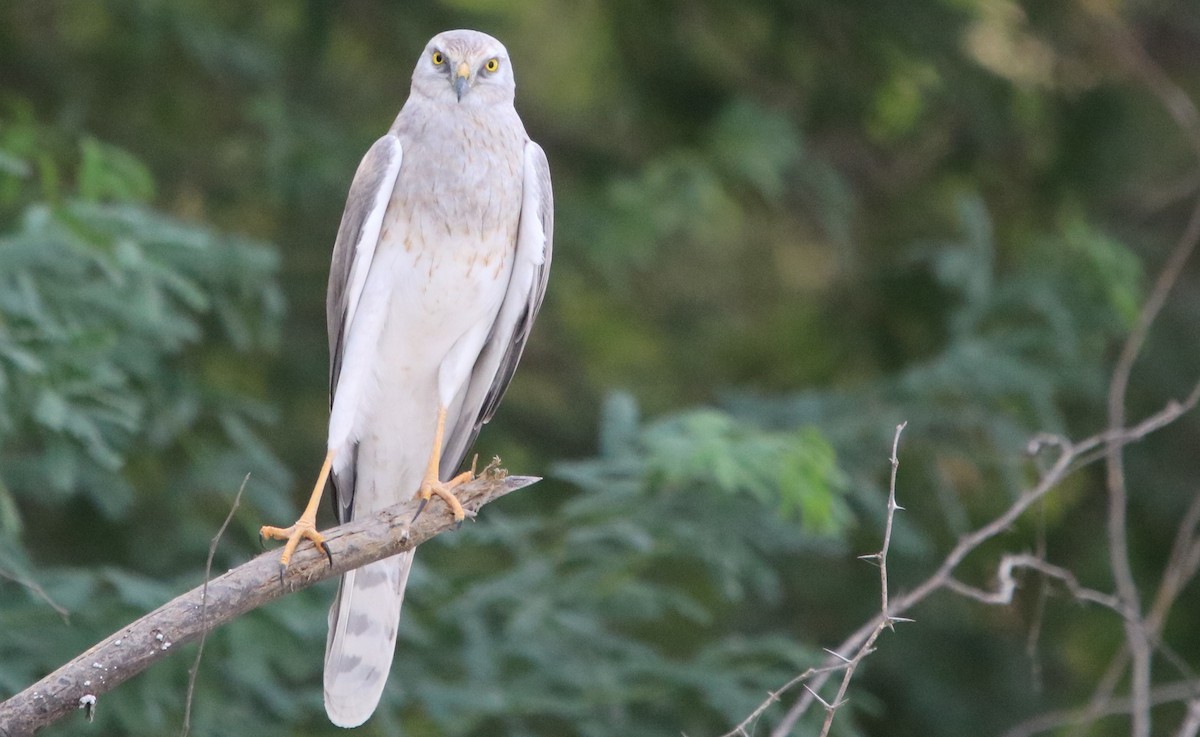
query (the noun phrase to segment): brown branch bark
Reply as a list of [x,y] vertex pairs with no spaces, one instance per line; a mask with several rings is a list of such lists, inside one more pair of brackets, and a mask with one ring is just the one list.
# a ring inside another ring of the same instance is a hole
[[[281,582],[277,550],[267,552],[186,593],[119,630],[25,690],[0,703],[0,737],[24,737],[82,707],[104,708],[97,698],[215,627],[287,594],[361,566],[409,550],[454,527],[453,519],[436,503],[413,522],[416,504],[412,502],[392,506],[376,515],[336,527],[324,533],[334,556],[332,565],[313,546],[304,546],[296,553]],[[486,503],[536,482],[538,478],[505,476],[504,471],[490,467],[479,478],[456,489],[456,494],[471,517]]]

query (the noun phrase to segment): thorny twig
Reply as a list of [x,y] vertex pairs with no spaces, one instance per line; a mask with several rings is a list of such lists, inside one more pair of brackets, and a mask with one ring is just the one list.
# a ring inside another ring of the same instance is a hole
[[[832,704],[821,702],[825,707],[826,714],[819,737],[828,737],[836,711],[845,703],[848,689],[858,664],[874,650],[874,644],[884,629],[892,629],[896,621],[911,621],[893,616],[889,609],[887,566],[887,558],[890,546],[895,512],[902,509],[896,502],[896,484],[899,465],[898,448],[900,437],[908,422],[902,422],[895,429],[890,460],[891,467],[887,511],[882,545],[878,553],[862,557],[875,561],[880,569],[881,605],[879,624],[867,639],[847,662],[839,687]],[[815,698],[820,699],[816,691],[806,684],[806,688]]]
[[[1169,400],[1162,409],[1133,426],[1115,430],[1111,429],[1074,443],[1063,436],[1043,434],[1037,436],[1030,442],[1030,452],[1037,453],[1053,447],[1058,451],[1051,464],[1042,471],[1036,483],[1020,493],[1011,505],[986,524],[963,536],[946,555],[935,571],[909,592],[891,599],[887,613],[882,612],[863,624],[834,649],[819,668],[813,669],[808,678],[797,678],[787,683],[788,688],[803,682],[807,689],[788,710],[779,724],[771,733],[771,737],[786,737],[815,701],[815,695],[834,673],[846,669],[848,658],[839,654],[857,652],[868,641],[874,642],[877,632],[937,591],[959,585],[952,575],[964,559],[986,542],[1006,532],[1030,507],[1056,487],[1067,477],[1084,466],[1080,459],[1100,460],[1096,450],[1109,444],[1128,445],[1167,425],[1195,407],[1200,400],[1200,381],[1183,400]],[[786,691],[784,687],[771,694],[770,698],[755,710],[756,719]],[[747,721],[723,737],[744,735]]]
[[[890,456],[891,468],[888,504],[883,541],[879,552],[859,557],[878,563],[880,569],[881,591],[881,613],[874,631],[857,649],[852,656],[843,656],[840,651],[850,650],[854,645],[826,651],[829,655],[823,666],[809,668],[793,678],[774,691],[740,723],[721,737],[750,737],[752,727],[763,714],[786,693],[798,686],[803,686],[807,696],[822,704],[826,709],[826,718],[821,734],[827,735],[835,712],[844,702],[845,692],[858,664],[873,651],[874,642],[884,629],[891,628],[896,621],[909,621],[888,615],[887,554],[889,549],[895,511],[903,509],[896,502],[896,481],[899,464],[897,452],[900,436],[908,422],[904,422],[896,427]],[[834,672],[843,672],[842,684],[833,702],[827,702],[806,682],[812,679],[819,679],[821,685]]]

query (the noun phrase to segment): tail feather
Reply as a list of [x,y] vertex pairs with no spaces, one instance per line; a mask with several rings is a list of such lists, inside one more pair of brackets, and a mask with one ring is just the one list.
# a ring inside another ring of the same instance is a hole
[[329,625],[324,672],[324,699],[327,713],[333,724],[344,727],[355,727],[366,721],[376,708],[387,680],[394,654],[397,628],[406,584],[414,553],[409,551],[344,574],[329,614]]

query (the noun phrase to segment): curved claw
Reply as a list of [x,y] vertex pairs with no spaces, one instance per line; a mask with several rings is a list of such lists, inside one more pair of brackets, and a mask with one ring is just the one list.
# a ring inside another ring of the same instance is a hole
[[260,538],[280,539],[286,541],[279,559],[281,570],[281,581],[283,572],[289,564],[293,554],[301,540],[306,539],[310,540],[318,549],[322,550],[332,566],[332,553],[325,539],[316,529],[312,521],[302,516],[296,523],[287,528],[278,528],[264,525],[259,532]]
[[430,499],[435,495],[443,500],[449,508],[456,522],[460,525],[465,517],[465,511],[461,504],[451,490],[456,483],[427,482],[422,484],[417,496],[421,500],[417,511],[413,518],[414,522],[426,507]]

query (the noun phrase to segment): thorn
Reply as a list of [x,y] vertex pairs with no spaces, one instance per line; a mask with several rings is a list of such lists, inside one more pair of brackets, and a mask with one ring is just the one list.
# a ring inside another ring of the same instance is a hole
[[333,558],[332,553],[330,547],[326,541],[322,540],[320,546],[326,556],[328,560],[329,565],[332,569],[333,563]]
[[878,552],[873,554],[861,555],[857,558],[866,562],[876,567],[880,567],[881,563],[882,557]]
[[807,684],[802,684],[803,686],[814,698],[818,702],[824,707],[826,711],[832,711],[833,707],[814,690]]
[[848,658],[833,650],[827,648],[823,648],[825,652],[829,653],[829,654],[845,663],[850,663],[851,659]]

